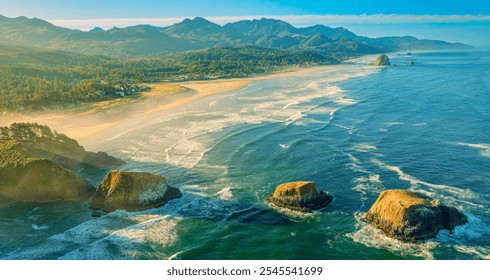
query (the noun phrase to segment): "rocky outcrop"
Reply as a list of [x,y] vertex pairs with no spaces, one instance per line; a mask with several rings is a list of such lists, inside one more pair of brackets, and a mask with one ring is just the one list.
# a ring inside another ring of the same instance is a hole
[[107,212],[123,209],[129,211],[138,211],[160,206],[165,204],[170,200],[181,196],[180,190],[171,186],[167,185],[166,179],[162,176],[144,172],[132,172],[113,170],[108,174],[98,186],[95,194],[90,204],[90,208],[97,210],[101,209]]
[[93,193],[95,188],[87,181],[79,175],[62,167],[48,159],[37,158],[25,153],[21,147],[21,143],[14,141],[4,141],[0,143],[0,199],[4,202],[35,202],[40,203],[64,200],[79,200]]
[[375,66],[390,66],[391,64],[389,58],[386,54],[383,54],[376,58],[376,59],[374,63]]
[[406,241],[419,241],[436,237],[437,233],[442,229],[452,230],[457,226],[467,223],[467,217],[454,208],[442,205],[437,201],[417,193],[403,190],[388,190],[382,192],[372,207],[365,215],[365,219],[373,223],[387,235],[394,238]]
[[282,184],[276,187],[274,193],[267,198],[268,201],[280,207],[282,207],[297,211],[306,212],[310,212],[314,210],[320,209],[328,205],[332,201],[333,197],[322,191],[318,192],[317,188],[313,182],[303,181],[291,182]]
[[97,153],[86,151],[77,141],[66,136],[52,131],[46,126],[28,123],[15,123],[8,127],[0,127],[0,141],[9,141],[7,140],[17,141],[19,144],[18,148],[30,155],[35,157],[48,159],[72,171],[90,174],[98,173],[102,170],[106,170],[111,167],[123,164],[123,160],[110,156],[104,152],[97,152]]

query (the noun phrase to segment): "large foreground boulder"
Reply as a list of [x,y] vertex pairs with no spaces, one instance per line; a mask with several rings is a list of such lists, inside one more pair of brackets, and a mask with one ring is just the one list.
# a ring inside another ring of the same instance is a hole
[[34,157],[24,152],[21,147],[21,143],[14,141],[2,141],[0,144],[0,200],[4,202],[33,202],[40,203],[64,200],[79,200],[93,193],[95,189],[91,184],[79,175],[62,167],[50,160]]
[[267,198],[268,201],[280,207],[282,207],[297,211],[306,212],[310,212],[314,210],[320,209],[328,205],[332,201],[333,197],[322,191],[318,192],[317,188],[313,182],[305,181],[301,181],[297,182],[291,182],[282,184],[276,187],[274,193]]
[[132,172],[113,170],[108,174],[98,186],[95,194],[90,204],[90,208],[97,210],[101,209],[107,212],[123,209],[129,211],[137,211],[144,210],[163,205],[171,199],[177,198],[181,196],[180,190],[171,186],[167,185],[166,179],[162,176],[144,172]]
[[375,61],[374,64],[376,66],[390,66],[391,64],[389,58],[386,54],[381,54],[383,55],[378,56]]
[[402,190],[388,190],[382,192],[372,207],[365,215],[365,219],[373,223],[386,234],[391,237],[405,241],[419,241],[436,237],[437,233],[442,229],[452,230],[457,226],[467,223],[467,217],[456,209],[452,207],[441,205],[437,200],[433,200],[423,195],[414,192]]

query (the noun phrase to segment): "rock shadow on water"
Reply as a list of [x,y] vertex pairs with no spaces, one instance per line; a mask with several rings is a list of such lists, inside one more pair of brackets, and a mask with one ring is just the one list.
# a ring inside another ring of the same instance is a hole
[[[53,208],[67,210],[62,215],[64,219],[52,219],[46,222],[47,229],[39,231],[30,229],[29,237],[21,234],[14,238],[9,238],[10,246],[4,246],[0,252],[0,259],[107,259],[134,258],[125,254],[121,255],[113,248],[139,246],[148,242],[121,235],[125,231],[137,228],[143,228],[152,224],[155,219],[161,222],[164,231],[168,227],[173,228],[173,224],[184,219],[198,219],[223,223],[251,224],[269,226],[286,226],[292,224],[291,220],[271,209],[251,204],[225,200],[214,197],[208,197],[183,190],[181,198],[175,199],[160,207],[138,212],[129,212],[121,210],[105,214],[100,217],[91,217],[91,211],[88,206],[90,198],[75,202],[69,202],[70,206],[64,206],[65,202],[61,201],[43,204],[32,204],[19,203],[9,204],[9,209],[30,207],[34,209],[40,207],[41,216],[55,215],[53,210],[46,210]],[[129,160],[123,165],[119,167],[123,170],[140,171],[150,168],[152,172],[169,177],[171,185],[178,187],[185,184],[191,178],[199,178],[203,176],[195,171],[174,166],[160,168],[153,163],[135,162]],[[27,216],[14,217],[10,218],[24,222],[26,228],[30,225]],[[105,174],[100,173],[89,179],[100,182]],[[63,224],[61,220],[66,220],[71,213],[74,222]],[[147,234],[142,231],[139,237],[148,238]],[[1,225],[6,225],[4,220]]]
[[[169,181],[169,185],[181,189],[182,197],[170,201],[162,207],[144,211],[144,213],[150,213],[157,212],[163,215],[171,215],[172,217],[200,219],[214,221],[224,221],[248,224],[277,225],[287,225],[293,223],[291,220],[271,209],[258,206],[257,205],[227,200],[209,196],[197,194],[191,190],[187,192],[185,187],[180,187],[196,179],[205,177],[204,175],[192,170],[175,166],[169,166],[161,172],[150,171],[163,176]],[[127,160],[127,164],[124,169],[135,171],[139,171],[139,166],[148,166],[155,165],[151,163],[135,162]]]
[[[267,226],[284,226],[292,224],[293,222],[272,210],[259,207],[254,205],[224,200],[184,192],[181,198],[170,201],[162,207],[138,212],[129,212],[122,210],[115,211],[82,223],[63,232],[51,236],[36,245],[0,254],[0,259],[28,259],[32,260],[41,259],[125,259],[140,258],[144,252],[139,252],[137,248],[148,246],[153,247],[160,242],[145,239],[150,238],[152,230],[146,233],[146,228],[157,227],[159,232],[172,232],[174,226],[183,219],[200,219],[219,222],[262,225]],[[139,231],[135,236],[127,235],[127,233],[135,230]]]

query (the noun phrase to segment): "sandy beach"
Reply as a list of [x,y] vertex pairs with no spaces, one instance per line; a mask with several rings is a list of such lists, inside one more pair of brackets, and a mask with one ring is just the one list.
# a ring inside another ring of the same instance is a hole
[[0,117],[0,126],[7,126],[15,122],[33,122],[46,125],[55,130],[77,140],[83,145],[90,145],[98,141],[93,138],[107,130],[138,118],[145,119],[150,119],[153,114],[160,113],[167,110],[174,109],[211,95],[219,94],[238,90],[258,81],[272,78],[294,76],[299,76],[317,71],[331,66],[312,67],[292,69],[277,73],[244,78],[223,79],[204,81],[191,81],[175,83],[165,83],[145,84],[151,87],[150,91],[141,93],[137,98],[126,98],[100,102],[83,106],[79,108],[56,111],[27,114],[11,113],[4,112]]

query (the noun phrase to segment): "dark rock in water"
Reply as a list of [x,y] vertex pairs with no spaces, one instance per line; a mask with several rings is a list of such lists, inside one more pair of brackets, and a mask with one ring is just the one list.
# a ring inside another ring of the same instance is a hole
[[93,193],[95,188],[87,181],[79,175],[62,167],[48,159],[37,158],[26,153],[22,147],[22,143],[15,141],[10,140],[6,141],[0,141],[0,196],[3,201],[18,202],[33,202],[40,203],[64,200],[79,200]]
[[314,182],[300,181],[298,182],[291,182],[282,184],[276,187],[275,192],[267,198],[268,201],[280,207],[282,207],[297,211],[306,212],[310,212],[314,210],[320,209],[328,205],[332,201],[333,197],[322,191],[318,192]]
[[417,193],[403,190],[389,190],[382,192],[372,207],[365,215],[365,219],[373,223],[389,236],[401,240],[414,242],[436,237],[437,233],[442,229],[452,230],[457,226],[467,223],[467,217],[454,208],[442,205],[437,201]]
[[171,186],[167,185],[166,179],[162,176],[144,172],[130,172],[114,170],[108,174],[98,186],[95,194],[90,204],[90,208],[95,209],[102,209],[107,212],[123,209],[129,211],[137,211],[144,210],[163,205],[170,200],[181,196],[180,190]]
[[97,211],[92,211],[91,216],[95,218],[101,217],[101,213]]
[[8,127],[0,127],[0,141],[14,140],[20,144],[18,148],[23,150],[27,154],[35,157],[48,159],[72,171],[92,174],[95,173],[100,173],[101,169],[106,170],[111,167],[124,164],[123,160],[110,156],[104,152],[95,153],[86,151],[83,147],[79,145],[77,141],[66,136],[52,131],[46,126],[36,124],[24,123],[15,123]]
[[409,52],[407,53],[405,54],[409,56],[413,55],[411,52]]
[[386,54],[382,54],[375,60],[374,65],[377,66],[387,66],[391,65],[389,58]]

